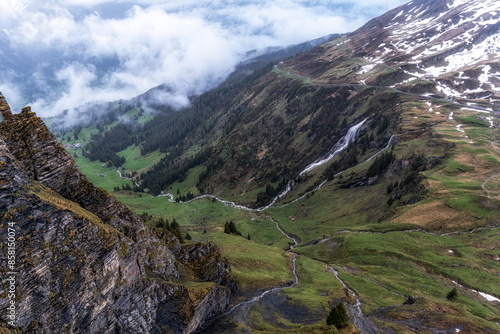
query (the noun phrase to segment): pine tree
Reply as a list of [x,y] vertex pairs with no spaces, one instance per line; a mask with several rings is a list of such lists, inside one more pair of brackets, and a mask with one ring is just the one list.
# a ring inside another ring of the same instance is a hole
[[180,231],[179,230],[175,230],[174,235],[179,239],[180,243],[184,243],[184,240]]
[[232,221],[230,221],[229,224],[229,229],[231,233],[235,234],[237,231],[237,229],[235,223]]
[[192,240],[192,238],[188,232],[186,232],[185,239],[188,240]]
[[339,329],[343,328],[348,326],[350,320],[344,305],[341,301],[340,303],[333,307],[329,314],[327,318],[327,325],[334,326]]
[[158,228],[160,228],[164,229],[165,227],[165,222],[163,218],[160,218],[156,224],[157,229]]
[[449,292],[448,293],[446,297],[449,301],[455,301],[457,299],[458,295],[457,289],[455,288],[454,288]]
[[174,217],[173,220],[170,226],[171,227],[171,231],[178,231],[180,226],[179,225],[176,221]]

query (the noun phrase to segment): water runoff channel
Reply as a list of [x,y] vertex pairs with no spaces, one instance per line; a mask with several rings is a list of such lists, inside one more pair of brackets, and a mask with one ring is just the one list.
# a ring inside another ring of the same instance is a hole
[[[299,280],[296,263],[298,256],[293,250],[299,243],[297,239],[286,233],[270,215],[266,214],[266,218],[272,222],[280,233],[291,241],[287,252],[293,255],[292,267],[293,282],[285,286],[273,287],[235,305],[229,310],[204,332],[209,333],[224,333],[224,327],[228,325],[226,333],[230,333],[233,327],[227,324],[228,319],[235,323],[251,325],[247,316],[249,308],[256,304],[270,311],[265,314],[272,314],[277,308],[281,315],[293,322],[305,323],[309,322],[313,323],[321,320],[320,315],[310,314],[307,308],[300,309],[295,305],[289,305],[286,297],[281,292],[299,284]],[[362,126],[368,119],[364,119],[350,128],[346,134],[339,140],[328,154],[312,163],[303,169],[297,176],[301,176],[325,164],[345,150],[357,137]],[[376,333],[376,329],[368,318],[363,315],[359,298],[340,278],[336,270],[329,266],[327,268],[344,287],[349,291],[356,301],[354,306],[347,305],[348,311],[355,325],[364,333]],[[188,203],[205,198],[218,201],[226,206],[251,212],[262,212],[268,209],[289,193],[295,184],[295,179],[291,179],[281,193],[274,197],[270,204],[256,209],[244,206],[207,194],[198,196],[190,200],[181,203]],[[362,163],[369,161],[390,147],[393,141],[393,137],[391,137],[386,147]],[[165,197],[171,202],[175,202],[173,193],[163,193],[159,196]],[[324,180],[315,190],[320,189],[328,180]]]

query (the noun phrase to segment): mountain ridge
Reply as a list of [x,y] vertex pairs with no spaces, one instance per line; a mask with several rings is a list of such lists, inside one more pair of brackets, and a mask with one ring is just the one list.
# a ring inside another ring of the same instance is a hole
[[[350,82],[362,82],[379,78],[376,69],[377,65],[391,67],[395,71],[391,85],[403,87],[414,80],[432,79],[433,83],[433,92],[457,98],[485,96],[493,97],[498,91],[498,49],[496,41],[500,38],[499,7],[498,2],[492,1],[477,3],[455,0],[436,2],[421,0],[415,0],[390,11],[371,21],[336,44],[326,43],[314,52],[320,52],[318,61],[331,61],[335,63],[343,62],[348,64],[339,48],[346,47],[348,56],[357,60],[345,78],[325,74],[330,66],[326,64],[326,70],[316,73],[308,71],[307,64],[301,63],[301,58],[295,58],[296,63],[290,62],[291,68],[322,80],[335,82],[341,79]],[[483,70],[477,74],[473,72],[478,68]],[[329,55],[322,59],[320,54]],[[465,71],[470,74],[464,76]]]

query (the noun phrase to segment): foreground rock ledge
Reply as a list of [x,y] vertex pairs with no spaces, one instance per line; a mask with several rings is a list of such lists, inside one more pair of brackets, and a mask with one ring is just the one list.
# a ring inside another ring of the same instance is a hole
[[[9,224],[15,227],[16,249],[16,324],[22,331],[38,333],[191,333],[205,326],[227,308],[230,296],[237,286],[229,265],[215,245],[197,244],[181,246],[177,238],[167,231],[160,235],[145,226],[133,212],[104,191],[93,186],[77,169],[73,160],[47,128],[41,119],[27,107],[19,114],[13,114],[0,92],[0,110],[4,119],[0,124],[0,246],[4,254],[0,270],[3,278],[7,276],[7,241]],[[0,321],[8,322],[7,312],[10,302],[7,282],[0,285]]]

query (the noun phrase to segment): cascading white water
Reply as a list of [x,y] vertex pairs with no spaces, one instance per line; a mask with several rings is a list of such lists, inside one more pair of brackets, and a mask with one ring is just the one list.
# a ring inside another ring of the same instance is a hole
[[[299,177],[300,176],[326,163],[339,154],[347,148],[349,144],[355,140],[358,134],[361,127],[367,119],[367,118],[355,125],[350,128],[345,136],[340,139],[336,144],[332,153],[328,154],[325,158],[320,159],[314,162],[307,166],[304,170],[299,173]],[[269,208],[291,191],[291,190],[295,183],[293,179],[287,183],[285,190],[275,197],[273,199],[270,204],[261,208],[256,209],[256,211],[263,211]]]
[[[304,170],[299,173],[300,176],[326,163],[346,149],[350,143],[355,140],[361,127],[367,119],[367,118],[357,124],[356,124],[349,129],[346,135],[339,140],[334,147],[334,151],[326,157],[316,161],[307,166]],[[260,208],[253,209],[237,204],[233,202],[220,199],[212,195],[204,195],[198,196],[191,200],[183,203],[188,203],[194,200],[205,198],[213,198],[220,202],[226,206],[242,209],[248,211],[256,211],[260,212],[269,208],[291,191],[291,190],[295,183],[293,178],[287,184],[286,188],[281,193],[274,197],[270,204]],[[167,197],[173,203],[173,195],[169,193],[163,194],[163,193],[159,196]]]
[[[385,151],[391,146],[394,140],[394,135],[392,135],[389,140],[386,146],[375,154],[374,155],[355,166],[343,171],[337,173],[337,174],[334,175],[337,176],[349,170],[350,169],[355,168],[363,164],[372,160]],[[281,207],[284,207],[292,204],[302,199],[303,199],[313,192],[315,192],[322,188],[328,181],[328,179],[326,179],[319,185],[311,191],[307,192],[300,197],[288,203],[281,205]],[[264,208],[266,209],[272,205],[274,204],[274,202],[269,205],[269,206]]]
[[294,184],[294,180],[290,180],[287,184],[285,190],[275,197],[273,199],[269,205],[256,209],[256,211],[263,211],[269,208],[274,205],[277,201],[283,197],[289,192],[291,191],[291,189],[295,183]]
[[364,120],[350,128],[345,136],[340,139],[336,144],[334,148],[335,150],[326,157],[310,164],[298,175],[301,176],[306,173],[326,163],[333,158],[339,154],[347,148],[349,144],[355,140],[358,134],[361,127],[367,119]]

